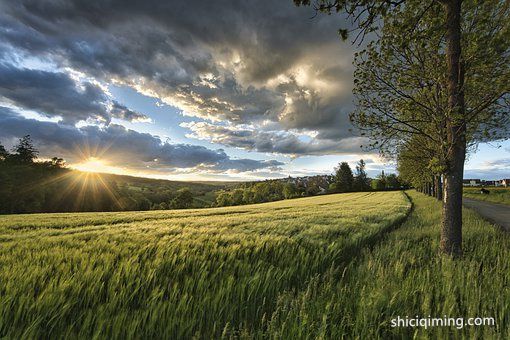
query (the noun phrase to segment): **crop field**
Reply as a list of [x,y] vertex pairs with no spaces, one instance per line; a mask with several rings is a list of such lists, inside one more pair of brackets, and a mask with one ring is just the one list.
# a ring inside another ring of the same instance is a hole
[[[378,192],[330,195],[226,208],[168,211],[105,213],[41,214],[0,216],[0,337],[15,338],[199,338],[276,336],[294,333],[296,322],[305,326],[300,331],[320,334],[323,317],[313,304],[306,312],[310,318],[294,308],[311,303],[307,297],[317,285],[327,283],[333,273],[341,273],[358,254],[372,245],[409,213],[411,204],[403,192]],[[349,297],[343,297],[341,301],[329,301],[336,306]],[[318,306],[325,301],[317,299]]]
[[[438,256],[440,213],[440,202],[410,190],[406,195],[400,192],[357,193],[323,196],[236,207],[194,210],[143,212],[16,215],[0,216],[0,338],[254,338],[293,339],[460,338],[510,339],[510,236],[468,210],[464,211],[464,255],[460,260]],[[415,328],[392,328],[389,320],[398,317],[494,317],[496,326]]]
[[486,187],[491,192],[488,194],[480,194],[480,188],[474,187],[465,187],[463,192],[464,197],[496,203],[498,203],[510,205],[510,188],[498,187]]

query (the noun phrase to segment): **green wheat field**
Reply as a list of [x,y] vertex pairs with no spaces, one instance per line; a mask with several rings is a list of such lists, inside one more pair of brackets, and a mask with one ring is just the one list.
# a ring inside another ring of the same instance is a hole
[[[413,191],[338,194],[235,207],[171,211],[15,215],[0,216],[0,336],[11,339],[44,338],[169,338],[242,338],[300,339],[317,338],[428,338],[447,337],[510,338],[510,237],[469,211],[465,212],[465,256],[459,261],[437,256],[439,237],[440,203]],[[496,318],[496,326],[489,327],[416,329],[390,327],[390,318],[398,316],[488,316]]]

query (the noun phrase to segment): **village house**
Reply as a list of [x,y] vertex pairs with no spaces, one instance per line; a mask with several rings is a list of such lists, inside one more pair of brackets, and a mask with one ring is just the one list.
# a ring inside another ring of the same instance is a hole
[[472,186],[472,187],[476,186],[480,186],[481,184],[481,180],[479,179],[464,179],[463,182],[463,186]]
[[463,182],[463,186],[472,187],[485,186],[494,187],[498,187],[502,186],[505,187],[509,187],[510,185],[510,179],[492,180],[471,179],[464,179]]

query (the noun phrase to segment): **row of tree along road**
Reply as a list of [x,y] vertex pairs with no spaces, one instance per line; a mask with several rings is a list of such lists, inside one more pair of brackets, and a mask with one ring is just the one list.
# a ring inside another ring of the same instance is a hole
[[510,3],[506,0],[365,0],[293,0],[298,5],[314,5],[319,12],[331,12],[347,13],[354,23],[354,30],[341,29],[340,34],[345,40],[353,31],[355,43],[367,42],[366,48],[355,56],[355,88],[356,109],[349,118],[370,141],[367,147],[378,149],[383,155],[397,159],[400,174],[415,186],[420,188],[433,186],[435,195],[443,200],[440,249],[443,253],[455,256],[462,254],[462,183],[466,154],[479,143],[509,138],[510,73]]

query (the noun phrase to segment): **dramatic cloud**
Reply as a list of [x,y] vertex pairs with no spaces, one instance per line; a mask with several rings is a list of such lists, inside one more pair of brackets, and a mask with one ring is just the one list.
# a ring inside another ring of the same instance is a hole
[[18,68],[13,65],[5,63],[0,63],[0,97],[23,109],[33,110],[49,117],[62,117],[63,122],[70,124],[90,119],[109,123],[112,117],[132,121],[148,119],[144,115],[133,111],[111,99],[99,86],[86,81],[78,82],[72,79],[68,74],[61,72],[53,72],[23,68]]
[[[221,120],[232,125],[251,126],[255,132],[272,125],[282,131],[284,138],[278,142],[273,132],[273,144],[298,144],[296,145],[266,147],[269,152],[296,154],[325,154],[351,152],[355,138],[349,131],[350,125],[347,118],[351,105],[352,67],[352,47],[339,41],[336,35],[337,28],[346,24],[338,21],[338,16],[320,16],[310,19],[314,12],[307,8],[296,8],[291,1],[235,1],[229,0],[207,1],[155,1],[116,0],[108,1],[75,0],[63,1],[39,0],[22,0],[0,3],[0,43],[19,58],[28,55],[56,63],[60,68],[71,68],[106,83],[124,84],[182,109],[184,114],[204,119],[218,126]],[[304,134],[314,134],[314,143],[303,143],[287,131],[298,131]],[[262,133],[253,133],[249,143],[262,144],[267,136]],[[225,139],[227,145],[245,147],[245,139]],[[84,116],[75,112],[73,118]]]
[[56,155],[63,156],[68,160],[77,162],[92,157],[106,160],[113,164],[117,164],[135,169],[148,169],[156,171],[175,171],[179,169],[196,168],[211,172],[222,172],[226,171],[241,172],[252,171],[260,169],[278,169],[283,163],[273,160],[265,161],[246,159],[234,159],[230,157],[222,150],[212,150],[202,146],[183,144],[172,144],[165,142],[154,136],[146,133],[140,133],[112,123],[106,127],[92,126],[77,127],[50,122],[44,122],[33,119],[27,119],[7,108],[0,107],[0,135],[4,141],[11,141],[29,133],[36,142],[42,157],[50,157]]
[[[188,137],[204,140],[224,145],[242,148],[247,150],[268,153],[288,154],[294,156],[305,154],[314,155],[349,153],[356,153],[360,152],[360,146],[365,140],[359,137],[346,138],[339,142],[332,140],[318,140],[309,136],[300,136],[290,132],[258,130],[254,128],[244,128],[237,126],[226,126],[212,124],[204,122],[189,122],[180,124],[193,132]],[[338,143],[342,143],[340,149]]]

